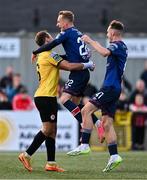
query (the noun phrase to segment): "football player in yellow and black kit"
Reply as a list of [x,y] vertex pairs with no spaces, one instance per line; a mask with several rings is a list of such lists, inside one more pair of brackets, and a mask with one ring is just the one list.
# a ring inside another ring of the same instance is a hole
[[[67,61],[62,59],[57,53],[51,51],[48,51],[38,54],[36,63],[37,71],[39,79],[39,86],[35,93],[34,98],[35,104],[40,114],[40,115],[42,122],[42,128],[34,138],[33,142],[32,143],[25,152],[20,154],[19,156],[19,160],[23,163],[24,167],[29,171],[32,171],[32,167],[30,161],[31,157],[36,151],[44,141],[47,149],[47,163],[45,167],[45,170],[50,171],[65,172],[63,171],[65,170],[58,166],[55,160],[55,141],[57,126],[57,89],[59,77],[59,69],[62,69],[70,71],[73,70],[79,70],[89,68],[93,68],[94,66],[93,62],[83,63],[70,63]],[[50,34],[45,31],[41,31],[36,34],[36,35],[35,39],[36,43],[40,46],[49,42],[53,40],[53,39]]]

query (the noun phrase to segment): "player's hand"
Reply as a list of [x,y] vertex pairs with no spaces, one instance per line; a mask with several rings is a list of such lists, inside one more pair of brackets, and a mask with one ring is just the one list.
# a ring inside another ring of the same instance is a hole
[[92,39],[87,35],[83,35],[81,38],[84,42],[89,43],[90,43]]
[[36,60],[37,55],[36,55],[32,53],[31,57],[31,61],[33,64]]
[[89,67],[90,72],[91,71],[94,71],[96,65],[95,64],[93,61],[89,61],[92,62],[91,67]]
[[83,69],[88,69],[92,71],[95,69],[95,65],[93,61],[90,61],[86,63],[81,63],[84,65]]

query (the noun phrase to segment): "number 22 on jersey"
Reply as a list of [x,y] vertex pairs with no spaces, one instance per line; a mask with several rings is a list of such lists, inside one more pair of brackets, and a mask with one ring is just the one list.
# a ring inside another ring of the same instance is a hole
[[81,56],[87,55],[89,52],[89,51],[86,45],[79,36],[77,39],[77,43],[82,45],[79,46],[79,52]]

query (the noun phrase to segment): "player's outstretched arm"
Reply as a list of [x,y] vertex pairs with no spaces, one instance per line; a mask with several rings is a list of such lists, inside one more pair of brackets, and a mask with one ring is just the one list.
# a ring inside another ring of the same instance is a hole
[[93,40],[88,36],[87,35],[83,35],[81,39],[85,42],[89,44],[98,52],[103,56],[105,57],[110,55],[111,52],[109,52],[111,51],[101,45],[100,43]]
[[48,51],[52,49],[58,45],[60,44],[58,40],[56,39],[51,42],[47,44],[42,45],[42,46],[35,51],[34,50],[31,56],[31,61],[32,63],[36,61],[36,58],[37,54],[42,53],[40,52]]
[[68,61],[64,60],[59,63],[59,68],[65,70],[69,71],[76,70],[90,69],[94,69],[95,68],[95,64],[91,61],[90,61],[87,63],[69,63]]
[[63,40],[64,42],[67,37],[67,34],[62,32],[58,34],[56,38],[52,41],[48,43],[43,45],[35,51],[33,51],[34,56],[35,55],[42,52],[51,50],[52,49],[63,42]]
[[47,44],[42,45],[41,47],[34,51],[33,52],[34,56],[35,55],[42,52],[51,50],[52,49],[58,45],[60,44],[58,40],[56,39],[53,40],[53,41]]

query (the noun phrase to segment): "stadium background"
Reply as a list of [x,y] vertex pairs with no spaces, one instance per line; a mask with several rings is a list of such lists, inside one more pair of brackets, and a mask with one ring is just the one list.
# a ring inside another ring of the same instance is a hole
[[[114,19],[117,19],[121,21],[125,24],[126,28],[125,38],[137,38],[137,40],[143,39],[147,41],[146,39],[147,35],[146,21],[146,9],[144,8],[147,4],[146,0],[139,1],[135,0],[126,0],[122,1],[112,0],[80,0],[80,4],[78,0],[59,0],[61,1],[53,0],[30,0],[28,6],[28,2],[23,0],[13,0],[13,4],[10,0],[1,1],[0,12],[0,38],[4,38],[0,46],[0,52],[4,52],[4,55],[0,55],[0,78],[4,75],[6,66],[12,65],[17,73],[21,73],[23,82],[27,87],[32,98],[38,83],[34,65],[31,64],[31,53],[36,47],[34,40],[35,32],[46,29],[55,37],[55,36],[59,31],[56,26],[56,20],[58,11],[65,9],[73,11],[75,14],[75,26],[81,31],[90,35],[94,39],[99,41],[102,45],[106,45],[107,43],[105,35],[107,26],[110,21]],[[136,82],[144,68],[144,61],[147,60],[147,56],[145,55],[142,57],[134,58],[128,58],[128,61],[126,69],[125,74],[127,78],[132,84],[134,87]],[[105,60],[100,56],[96,53],[93,53],[92,59],[95,63],[96,67],[95,71],[91,73],[91,82],[98,88],[100,87],[104,77],[105,69]],[[15,38],[20,41],[20,51],[18,56],[14,57],[5,57],[10,47],[5,46],[5,37],[9,40],[11,38]],[[66,80],[68,76],[68,73],[62,72],[61,77]],[[60,46],[56,48],[57,52],[62,53],[64,52],[62,47]],[[144,46],[143,52],[147,52],[147,46]],[[136,48],[136,54],[138,53]]]
[[[22,83],[27,86],[29,93],[32,97],[37,86],[37,77],[35,71],[35,65],[30,64],[31,53],[36,47],[33,40],[36,32],[43,29],[46,29],[55,36],[60,30],[55,26],[58,11],[65,9],[75,12],[75,24],[78,29],[85,33],[87,33],[93,38],[99,41],[106,46],[106,41],[105,34],[108,23],[113,19],[117,19],[121,21],[125,24],[126,28],[125,38],[137,38],[137,43],[132,42],[132,49],[137,57],[141,51],[143,57],[134,58],[129,58],[125,73],[126,77],[132,84],[134,88],[136,82],[144,68],[144,63],[147,58],[147,23],[146,12],[147,0],[60,0],[0,0],[0,79],[5,73],[5,68],[11,64],[14,68],[15,72],[21,73],[22,77]],[[29,145],[34,135],[40,126],[40,121],[37,111],[32,111],[23,112],[17,111],[0,111],[0,179],[86,179],[147,179],[147,156],[146,151],[137,151],[119,152],[124,160],[120,167],[110,173],[101,173],[106,164],[108,156],[108,152],[93,152],[88,156],[79,156],[72,158],[67,157],[65,152],[57,153],[57,162],[68,171],[62,174],[58,173],[44,172],[44,165],[46,160],[45,153],[37,153],[33,158],[33,166],[34,170],[31,174],[25,171],[18,161],[18,153]],[[73,142],[76,143],[75,139],[73,139],[75,133],[76,121],[66,112],[62,112],[59,117],[60,123],[58,127],[60,134],[58,134],[58,148],[61,150],[67,150],[68,147],[72,148]],[[93,53],[92,59],[96,64],[96,70],[91,73],[91,81],[98,89],[104,77],[105,69],[105,60],[96,53]],[[125,116],[121,120],[121,131],[117,126],[117,131],[119,138],[119,143],[123,144],[123,140],[127,137],[127,142],[130,148],[130,138],[128,135],[128,127],[131,127]],[[62,78],[67,79],[67,73],[62,72]],[[56,51],[63,52],[61,45]],[[17,152],[10,152],[17,148]],[[124,125],[126,131],[122,131]],[[94,135],[94,141],[98,142]],[[147,136],[144,141],[147,143]],[[68,138],[70,134],[73,138]],[[106,150],[103,146],[101,150]],[[144,43],[140,42],[144,39]]]
[[[13,4],[11,0],[6,0],[2,2],[0,9],[0,37],[18,37],[21,41],[21,45],[20,56],[17,58],[0,58],[0,76],[4,75],[5,67],[12,64],[15,69],[22,74],[23,81],[26,85],[29,84],[29,92],[32,96],[35,88],[36,88],[37,80],[31,65],[30,62],[30,56],[33,49],[35,49],[35,44],[33,40],[35,34],[33,33],[46,28],[50,33],[53,33],[54,38],[59,30],[55,25],[58,11],[64,9],[72,10],[75,14],[75,24],[77,28],[83,32],[88,33],[95,39],[100,41],[104,46],[106,42],[104,33],[106,32],[106,29],[109,22],[114,19],[118,19],[124,23],[126,27],[126,32],[125,36],[134,38],[138,37],[145,38],[147,32],[146,23],[146,12],[144,8],[147,4],[147,1],[143,0],[140,2],[136,0],[135,1],[129,0],[120,1],[112,0],[80,0],[80,4],[78,0],[70,0],[70,3],[66,0],[62,0],[58,1],[54,0],[45,0],[41,1],[37,0],[33,0],[29,1],[29,7],[27,1],[19,0],[13,0]],[[143,69],[146,58],[139,58],[135,60],[131,58],[128,62],[125,74],[130,81],[134,85],[139,76]],[[96,68],[95,72],[91,73],[91,81],[99,88],[104,76],[105,70],[104,61],[101,61],[101,57],[95,52],[91,59],[96,63]],[[66,79],[65,74],[62,78]],[[33,80],[29,77],[33,77]],[[57,48],[60,50],[61,48]]]

